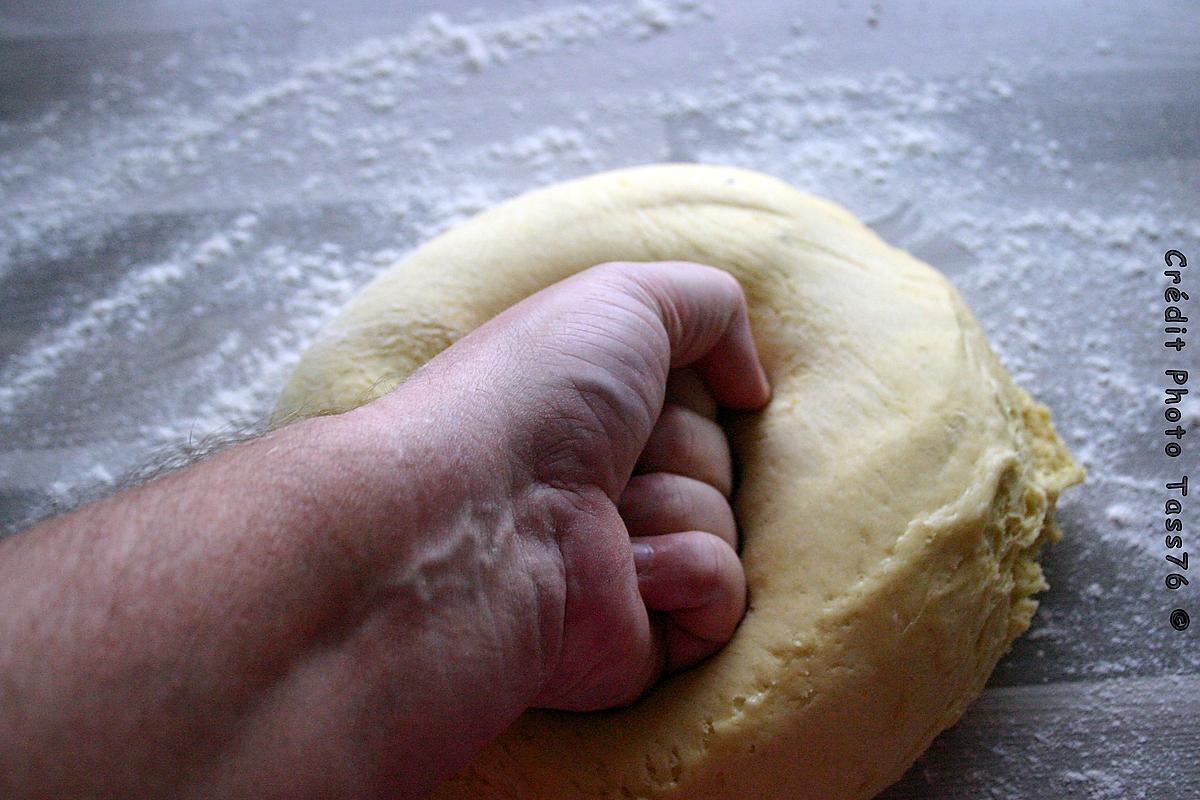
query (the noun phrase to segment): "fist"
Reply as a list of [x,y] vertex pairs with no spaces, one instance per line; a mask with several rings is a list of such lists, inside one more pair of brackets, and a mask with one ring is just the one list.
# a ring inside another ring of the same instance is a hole
[[458,342],[412,376],[419,383],[472,375],[474,390],[458,413],[486,434],[486,446],[504,455],[517,536],[552,544],[554,585],[545,588],[537,650],[543,661],[535,706],[586,711],[631,703],[664,672],[684,669],[711,654],[729,639],[745,611],[745,579],[737,553],[737,531],[729,500],[734,479],[729,444],[715,417],[719,406],[752,411],[766,404],[770,391],[751,337],[744,296],[736,280],[721,270],[689,263],[601,264],[526,298]]

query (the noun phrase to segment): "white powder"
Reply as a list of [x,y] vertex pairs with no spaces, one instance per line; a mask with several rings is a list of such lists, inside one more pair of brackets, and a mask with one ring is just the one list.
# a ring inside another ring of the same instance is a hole
[[1119,776],[1100,770],[1092,769],[1083,771],[1066,770],[1062,773],[1063,787],[1068,796],[1086,797],[1092,800],[1124,800],[1129,797],[1129,788],[1124,780]]
[[[322,323],[365,281],[431,235],[519,191],[601,169],[661,160],[707,161],[760,169],[847,206],[887,238],[944,270],[970,303],[1014,376],[1052,407],[1059,430],[1089,470],[1088,483],[1064,496],[1059,513],[1068,537],[1047,559],[1053,584],[1028,646],[1001,664],[998,681],[1200,670],[1196,650],[1181,653],[1165,631],[1160,488],[1171,467],[1161,455],[1161,371],[1169,360],[1158,342],[1161,253],[1172,246],[1200,254],[1200,230],[1185,164],[1131,159],[1120,151],[1078,117],[1097,64],[1133,69],[1145,64],[1124,61],[1142,40],[1078,17],[1080,47],[1050,54],[1044,42],[1011,39],[1009,61],[950,48],[934,68],[908,40],[877,59],[876,38],[906,24],[904,8],[852,10],[856,27],[847,31],[777,3],[752,27],[728,4],[631,0],[597,5],[550,5],[377,19],[365,33],[325,6],[287,16],[296,44],[264,43],[259,30],[231,29],[95,70],[79,93],[0,123],[0,300],[5,306],[0,372],[0,486],[14,495],[10,524],[47,497],[65,502],[95,484],[108,484],[155,453],[265,418],[288,371]],[[1122,776],[1082,770],[1061,776],[1078,796],[1120,796]],[[1200,425],[1200,394],[1181,405],[1185,427]]]

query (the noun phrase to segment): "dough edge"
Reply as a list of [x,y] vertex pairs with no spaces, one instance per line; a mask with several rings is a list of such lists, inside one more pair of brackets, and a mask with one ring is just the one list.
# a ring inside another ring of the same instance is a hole
[[[932,269],[885,245],[843,210],[759,174],[719,166],[655,165],[593,176],[524,195],[466,223],[476,239],[515,239],[474,264],[515,257],[529,231],[563,227],[562,200],[583,197],[601,213],[636,217],[653,186],[670,186],[670,197],[685,197],[697,187],[719,196],[726,185],[737,185],[732,206],[754,215],[801,213],[846,237],[851,250],[868,241],[872,257],[891,259],[944,291],[971,357],[1000,410],[965,484],[951,499],[913,515],[897,534],[891,554],[822,608],[810,629],[762,651],[729,647],[714,662],[744,656],[762,660],[770,677],[733,696],[729,714],[714,714],[676,736],[663,736],[662,695],[685,699],[700,681],[686,675],[671,680],[636,707],[581,719],[551,712],[531,712],[436,797],[727,797],[758,793],[765,797],[867,798],[900,777],[937,734],[961,716],[1014,638],[1026,629],[1037,604],[1030,595],[1046,587],[1035,558],[1043,542],[1060,537],[1051,510],[1059,492],[1083,476],[1051,428],[1047,411],[1010,380],[955,291]],[[467,252],[460,228],[438,237],[363,290],[306,354],[281,397],[273,422],[352,408],[390,388],[412,369],[517,298],[501,292],[475,309],[479,296],[455,297],[455,277],[448,273],[406,299],[405,285],[421,252],[452,259]],[[703,261],[706,234],[656,247],[653,230],[636,230],[648,258],[671,258],[672,247]],[[539,272],[514,290],[521,297],[587,265],[586,258]],[[596,762],[614,753],[611,742],[581,746],[580,737],[610,735],[624,729],[635,753],[614,764]],[[745,455],[754,449],[755,431],[739,430],[734,439]],[[404,322],[396,328],[377,324],[389,312]],[[837,248],[810,241],[814,252]],[[858,252],[833,255],[853,263]],[[412,308],[423,300],[439,308]],[[888,654],[905,654],[901,666]]]

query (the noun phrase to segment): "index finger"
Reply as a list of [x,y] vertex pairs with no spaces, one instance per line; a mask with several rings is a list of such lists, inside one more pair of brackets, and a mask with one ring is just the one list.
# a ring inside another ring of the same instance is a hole
[[670,343],[672,368],[693,366],[720,404],[734,409],[755,410],[764,406],[770,398],[770,387],[752,337],[745,297],[740,285],[732,275],[718,268],[687,262],[658,262],[618,265],[644,291],[648,302],[663,324]]

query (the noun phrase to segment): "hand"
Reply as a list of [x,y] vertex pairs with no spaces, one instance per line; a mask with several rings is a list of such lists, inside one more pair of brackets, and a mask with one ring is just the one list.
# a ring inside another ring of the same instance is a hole
[[0,796],[418,797],[462,767],[531,705],[588,710],[631,702],[666,669],[681,669],[710,653],[729,637],[744,610],[744,584],[727,497],[732,480],[728,447],[713,419],[716,403],[751,410],[767,402],[768,388],[753,347],[740,288],[729,275],[709,267],[672,263],[595,267],[531,296],[450,347],[389,394],[352,412],[299,422],[0,542]]
[[[467,336],[416,373],[385,404],[419,396],[448,398],[458,423],[489,431],[477,441],[511,455],[515,467],[510,476],[513,512],[526,536],[554,541],[560,584],[540,593],[549,600],[542,627],[543,679],[534,704],[569,710],[595,709],[631,703],[666,670],[682,669],[711,654],[728,640],[745,610],[745,581],[736,552],[736,528],[728,500],[733,483],[727,439],[714,420],[717,403],[736,409],[758,409],[767,401],[770,392],[751,338],[743,295],[734,278],[714,268],[684,263],[608,264],[587,270],[526,299]],[[488,393],[462,391],[486,383]]]

